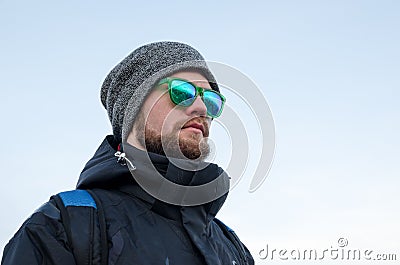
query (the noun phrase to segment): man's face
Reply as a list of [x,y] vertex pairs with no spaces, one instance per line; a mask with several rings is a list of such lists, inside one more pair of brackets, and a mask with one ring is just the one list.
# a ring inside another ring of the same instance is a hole
[[[206,158],[209,153],[209,147],[207,140],[211,123],[211,118],[207,117],[207,109],[202,99],[198,96],[191,106],[185,107],[175,105],[171,100],[168,91],[168,85],[164,84],[153,89],[146,98],[136,119],[132,130],[127,139],[128,143],[141,149],[146,149],[147,151],[169,156],[180,157],[183,155],[189,159]],[[200,87],[207,89],[211,89],[210,85],[205,77],[199,73],[188,71],[175,73],[171,76],[185,79]]]

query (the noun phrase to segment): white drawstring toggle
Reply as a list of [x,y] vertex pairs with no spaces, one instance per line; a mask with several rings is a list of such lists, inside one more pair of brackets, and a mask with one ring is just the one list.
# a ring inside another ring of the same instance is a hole
[[124,166],[125,164],[126,166],[126,162],[128,162],[131,170],[135,170],[137,168],[131,163],[132,162],[128,160],[125,153],[121,152],[122,151],[117,151],[114,155],[114,156],[118,157],[117,163],[118,163]]

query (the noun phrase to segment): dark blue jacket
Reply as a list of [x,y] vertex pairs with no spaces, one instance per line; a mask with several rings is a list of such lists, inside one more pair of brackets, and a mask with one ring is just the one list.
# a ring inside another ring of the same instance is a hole
[[[223,232],[216,222],[214,218],[226,199],[227,194],[211,202],[197,206],[176,206],[158,200],[147,193],[135,182],[128,168],[116,162],[118,158],[114,156],[116,149],[112,136],[107,136],[92,158],[86,165],[79,179],[77,188],[92,190],[100,200],[104,210],[107,228],[107,235],[109,251],[108,260],[109,265],[118,264],[166,264],[173,265],[188,264],[195,265],[206,264],[210,265],[255,264],[246,246],[240,251]],[[5,248],[1,264],[7,265],[38,264],[71,265],[76,264],[63,225],[60,220],[60,213],[55,205],[54,200],[50,200],[32,215],[22,226]],[[158,171],[165,176],[170,165],[165,157],[153,154],[151,158]],[[189,178],[195,178],[192,172],[183,172],[180,176],[187,174]],[[220,168],[215,165],[213,170],[220,172]],[[96,248],[100,242],[94,242]]]

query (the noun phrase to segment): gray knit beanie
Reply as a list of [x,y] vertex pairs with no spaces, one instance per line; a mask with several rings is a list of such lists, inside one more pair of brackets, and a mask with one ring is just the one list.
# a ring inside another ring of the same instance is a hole
[[177,72],[187,70],[198,71],[206,77],[213,89],[219,91],[217,84],[202,55],[194,48],[184,43],[163,41],[148,44],[140,47],[135,50],[111,70],[103,83],[101,90],[101,100],[108,113],[109,118],[111,122],[115,139],[120,142],[125,142],[131,130],[135,119],[146,97],[152,89],[161,79]]

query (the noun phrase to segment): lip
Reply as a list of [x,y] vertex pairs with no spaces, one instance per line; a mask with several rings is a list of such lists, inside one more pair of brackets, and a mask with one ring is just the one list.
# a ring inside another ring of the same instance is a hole
[[193,127],[185,127],[187,128],[183,128],[183,130],[188,130],[192,132],[192,133],[201,134],[203,135],[202,131],[200,129]]
[[204,126],[202,124],[198,123],[191,123],[183,127],[183,129],[189,128],[193,128],[201,131],[203,135],[204,133]]

